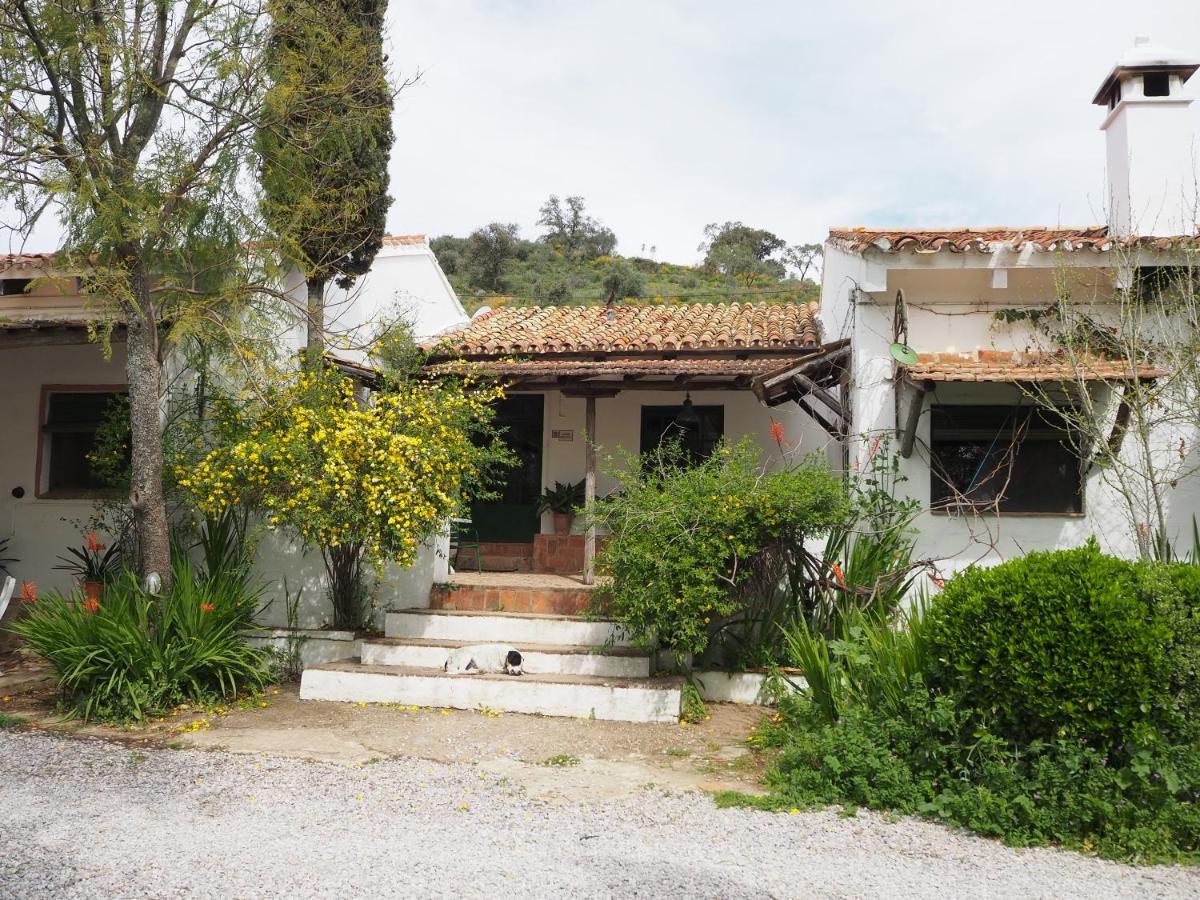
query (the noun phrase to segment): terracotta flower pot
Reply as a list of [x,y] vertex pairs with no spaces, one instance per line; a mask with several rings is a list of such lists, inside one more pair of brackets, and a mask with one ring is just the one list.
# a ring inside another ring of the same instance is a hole
[[573,514],[569,513],[554,512],[553,517],[555,533],[559,535],[565,535],[570,533],[573,520]]
[[97,604],[103,599],[104,586],[102,581],[87,580],[82,583],[83,592],[87,600]]

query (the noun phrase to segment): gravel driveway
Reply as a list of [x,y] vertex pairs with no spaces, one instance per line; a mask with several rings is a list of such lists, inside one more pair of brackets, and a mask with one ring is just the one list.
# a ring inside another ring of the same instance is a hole
[[525,798],[518,788],[468,765],[393,759],[356,767],[212,751],[141,749],[115,744],[0,731],[0,897],[382,897],[522,898],[547,896],[734,897],[1047,897],[1194,897],[1200,894],[1200,871],[1174,868],[1131,868],[1050,850],[1020,851],[910,819],[891,824],[871,813],[844,820],[832,812],[794,815],[715,809],[708,797],[647,792],[633,799],[599,804],[550,804]]

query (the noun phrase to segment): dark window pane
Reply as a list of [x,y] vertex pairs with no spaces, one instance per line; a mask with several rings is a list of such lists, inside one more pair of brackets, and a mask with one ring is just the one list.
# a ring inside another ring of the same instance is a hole
[[680,421],[684,406],[676,406],[643,406],[641,414],[641,435],[640,452],[644,454],[672,441],[678,441],[689,460],[696,461],[707,458],[724,435],[724,409],[721,405],[692,406],[696,418],[690,422],[686,416]]
[[5,278],[0,280],[0,295],[6,296],[23,294],[28,288],[31,283],[32,279],[14,278]]
[[964,507],[1014,513],[1041,512],[1067,514],[1082,512],[1082,478],[1078,458],[1061,418],[1045,410],[1002,406],[935,406],[932,411],[931,434],[932,454],[931,503],[934,508],[949,509]]
[[49,446],[48,457],[47,490],[52,493],[89,492],[109,488],[95,476],[88,456],[95,450],[96,430],[109,412],[110,404],[123,394],[104,392],[65,392],[48,394],[45,429]]

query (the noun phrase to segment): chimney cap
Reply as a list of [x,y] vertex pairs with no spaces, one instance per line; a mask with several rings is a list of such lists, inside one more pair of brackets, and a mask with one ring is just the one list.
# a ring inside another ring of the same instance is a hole
[[1102,84],[1092,102],[1098,105],[1108,105],[1111,94],[1123,75],[1139,72],[1170,72],[1179,74],[1181,81],[1186,82],[1200,67],[1200,58],[1163,46],[1152,44],[1148,35],[1138,35],[1134,40],[1134,46],[1122,53],[1117,62]]

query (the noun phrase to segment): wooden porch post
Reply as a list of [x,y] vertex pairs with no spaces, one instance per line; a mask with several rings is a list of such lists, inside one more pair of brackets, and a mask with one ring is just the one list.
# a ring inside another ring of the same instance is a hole
[[596,532],[592,514],[595,501],[596,479],[596,463],[594,446],[596,423],[596,397],[589,394],[586,398],[585,425],[585,513],[588,517],[584,550],[584,583],[590,585],[594,583],[594,565],[596,545]]

